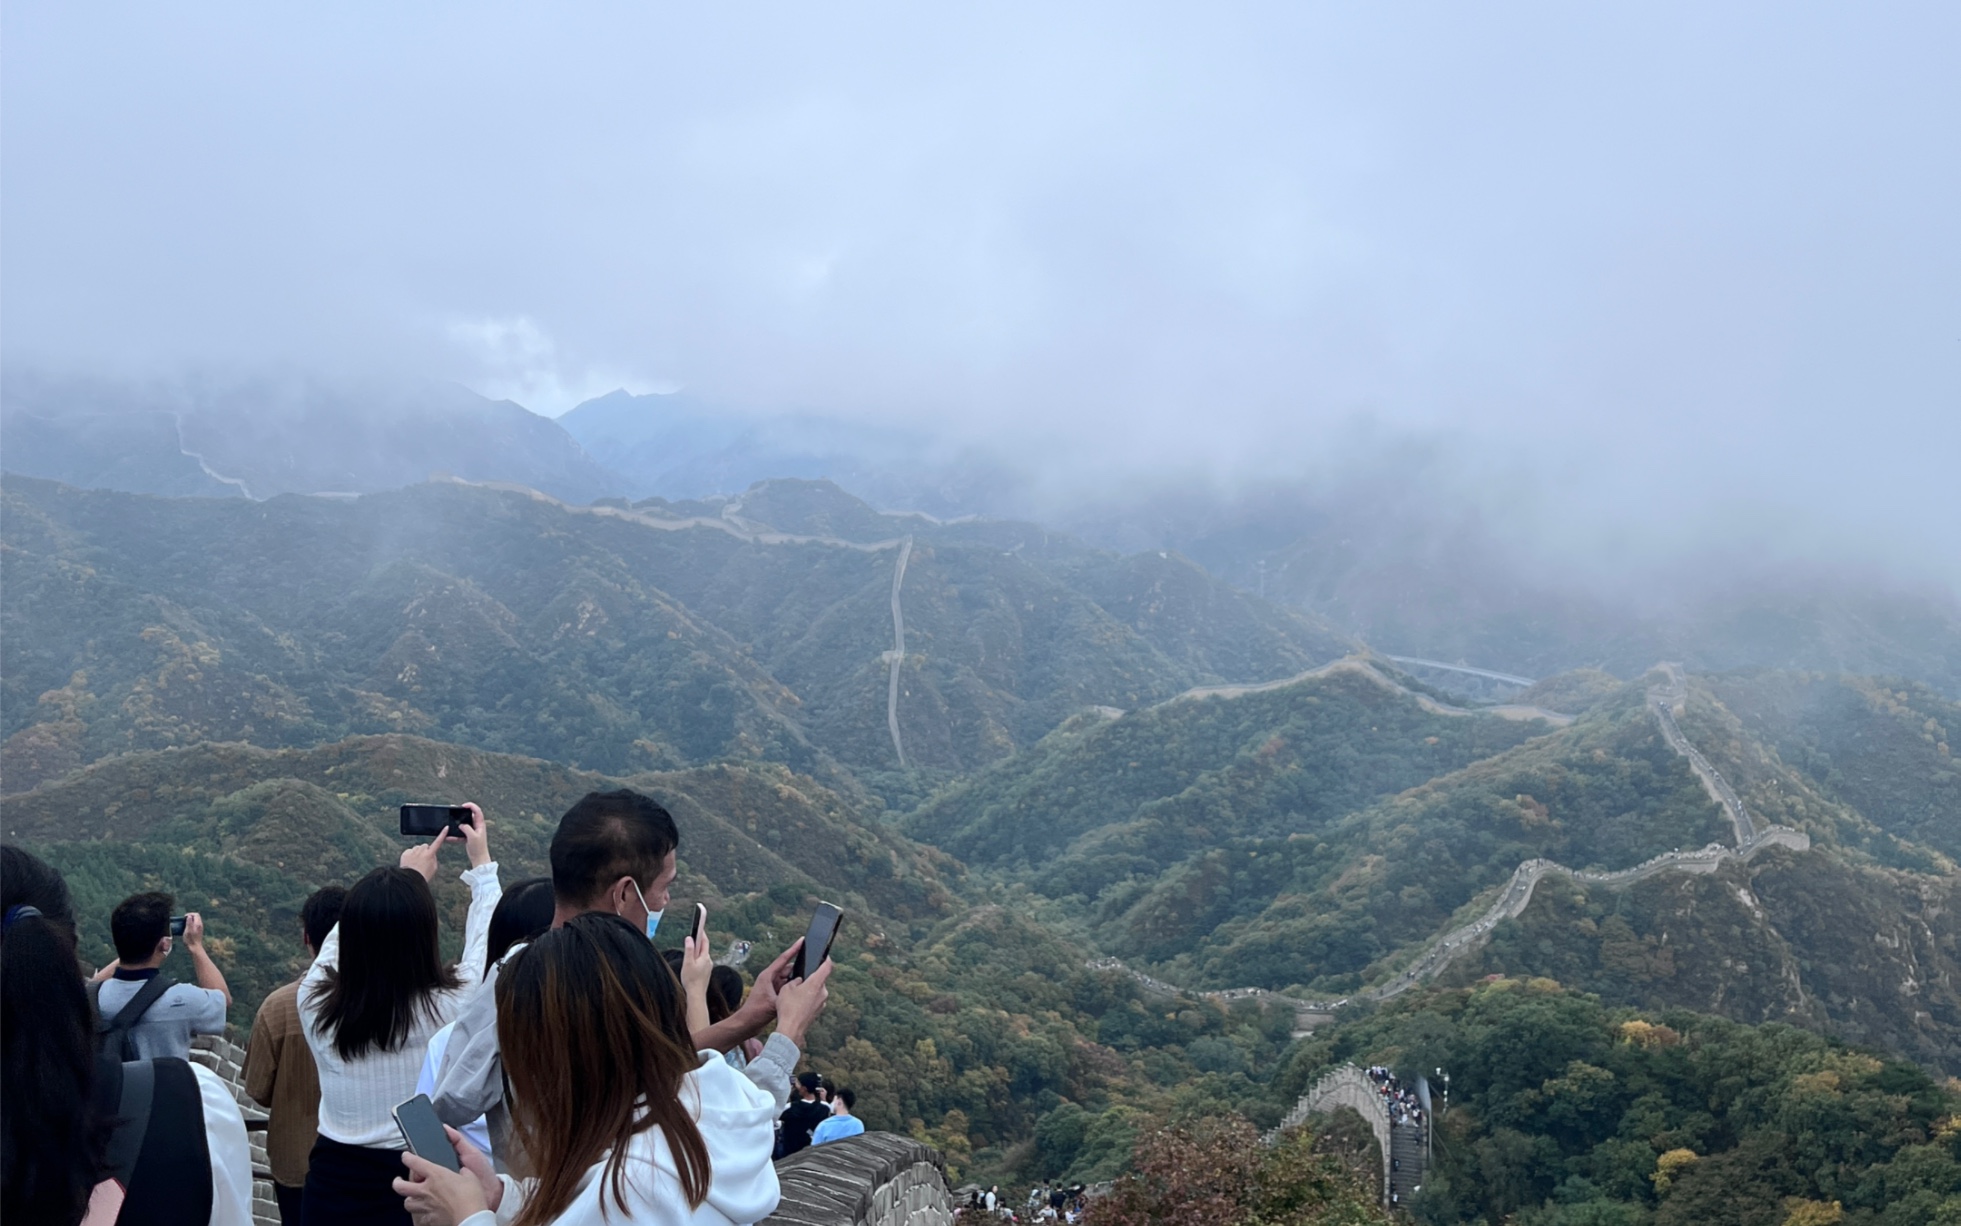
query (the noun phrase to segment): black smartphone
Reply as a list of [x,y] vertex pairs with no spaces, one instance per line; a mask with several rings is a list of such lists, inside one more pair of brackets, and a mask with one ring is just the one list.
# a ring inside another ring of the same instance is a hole
[[804,978],[807,972],[817,970],[829,955],[844,913],[835,904],[820,901],[814,913],[802,947],[793,963],[792,978]]
[[698,945],[705,933],[706,906],[698,903],[695,906],[695,918],[692,933],[692,937]]
[[187,916],[173,916],[169,922],[169,933],[173,936],[182,936],[186,930]]
[[408,1149],[419,1157],[442,1166],[453,1172],[460,1171],[460,1159],[427,1095],[419,1094],[394,1108],[393,1114]]
[[453,837],[462,838],[463,828],[471,823],[471,813],[468,807],[459,805],[403,804],[400,808],[400,833],[405,836],[428,838],[445,829]]

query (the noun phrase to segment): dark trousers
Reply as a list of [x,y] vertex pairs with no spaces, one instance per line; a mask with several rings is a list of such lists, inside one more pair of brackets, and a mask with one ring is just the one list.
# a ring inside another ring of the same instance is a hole
[[301,1226],[302,1220],[303,1186],[289,1186],[274,1182],[273,1187],[282,1226]]
[[393,1180],[406,1174],[399,1149],[375,1149],[342,1144],[319,1136],[311,1153],[303,1203],[304,1226],[412,1226],[403,1201],[392,1189]]

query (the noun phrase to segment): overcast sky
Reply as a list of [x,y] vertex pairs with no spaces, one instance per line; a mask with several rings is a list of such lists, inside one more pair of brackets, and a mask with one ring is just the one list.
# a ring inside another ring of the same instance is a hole
[[1286,473],[1360,419],[1516,466],[1515,479],[1597,531],[1687,542],[1710,530],[1803,534],[1828,552],[1903,555],[1952,580],[1961,569],[1961,5],[1734,4],[939,4],[83,4],[9,0],[0,30],[0,346],[16,364],[144,373],[277,366],[330,373],[440,375],[554,414],[609,387],[685,388],[720,402],[919,422],[1111,471],[1205,463],[1231,471]]

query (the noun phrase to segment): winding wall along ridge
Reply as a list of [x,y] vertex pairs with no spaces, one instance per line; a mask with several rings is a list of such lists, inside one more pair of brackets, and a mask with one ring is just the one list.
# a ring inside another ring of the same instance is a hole
[[[1686,678],[1677,664],[1661,665],[1666,681],[1650,690],[1648,708],[1654,713],[1669,746],[1688,760],[1709,797],[1729,815],[1738,840],[1735,848],[1713,842],[1700,849],[1662,853],[1630,868],[1612,871],[1576,869],[1538,857],[1521,863],[1491,905],[1475,919],[1444,933],[1392,980],[1337,1000],[1314,1003],[1261,988],[1240,988],[1192,993],[1128,968],[1114,958],[1092,960],[1091,969],[1121,970],[1148,989],[1168,995],[1193,995],[1213,1000],[1264,999],[1294,1007],[1301,1032],[1331,1017],[1335,1009],[1357,1001],[1386,1001],[1437,975],[1461,954],[1482,944],[1497,923],[1524,913],[1540,880],[1555,874],[1583,884],[1619,889],[1665,872],[1711,874],[1729,860],[1747,861],[1769,846],[1780,846],[1799,851],[1810,850],[1810,838],[1804,832],[1780,825],[1760,826],[1731,787],[1683,735],[1671,710],[1686,700]],[[1250,687],[1210,687],[1241,692],[1275,688],[1346,666],[1361,671],[1398,690],[1404,689],[1361,660],[1341,660],[1293,679]],[[1466,715],[1477,712],[1449,709]]]
[[1465,708],[1443,703],[1427,695],[1411,690],[1379,670],[1365,657],[1349,656],[1288,677],[1265,682],[1201,686],[1186,690],[1156,705],[1213,698],[1230,699],[1277,690],[1339,672],[1351,672],[1364,677],[1393,692],[1409,697],[1430,713],[1447,716],[1489,715],[1514,720],[1542,719],[1557,727],[1571,725],[1575,716],[1532,706],[1503,704],[1479,708]]
[[905,653],[905,636],[903,614],[901,603],[901,590],[913,543],[913,536],[907,535],[901,543],[893,577],[890,602],[894,633],[894,649],[887,655],[890,662],[888,693],[888,725],[901,770],[907,766],[901,735],[898,714],[898,704]]

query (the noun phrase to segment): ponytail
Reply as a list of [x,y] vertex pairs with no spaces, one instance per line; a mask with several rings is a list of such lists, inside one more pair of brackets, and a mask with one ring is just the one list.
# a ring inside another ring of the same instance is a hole
[[73,1226],[81,1220],[98,1177],[105,1130],[94,1109],[94,1047],[90,1009],[77,957],[73,913],[66,884],[50,866],[14,846],[0,847],[0,902],[5,908],[0,938],[0,1087],[6,1110],[0,1114],[0,1220]]

